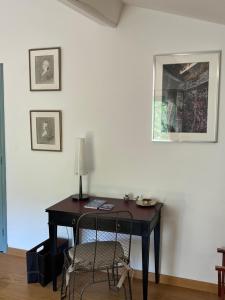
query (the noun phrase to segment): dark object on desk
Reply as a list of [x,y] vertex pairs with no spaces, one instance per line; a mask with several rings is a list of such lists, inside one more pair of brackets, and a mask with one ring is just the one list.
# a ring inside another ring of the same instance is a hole
[[106,201],[105,200],[94,199],[90,200],[86,205],[85,203],[84,208],[91,209],[98,209],[104,204],[105,204]]
[[82,177],[80,174],[79,189],[79,194],[76,194],[72,196],[72,199],[75,200],[80,200],[80,201],[84,200],[88,200],[89,198],[90,197],[86,194],[83,194],[82,191]]
[[222,265],[220,266],[216,266],[215,268],[217,272],[218,270],[218,298],[219,296],[221,300],[224,300],[225,290],[225,286],[224,288],[225,282],[225,248],[217,248],[217,252],[222,254]]
[[[159,284],[159,270],[160,248],[160,222],[162,203],[158,203],[153,207],[140,207],[136,205],[135,201],[131,200],[125,201],[121,199],[105,198],[98,197],[90,197],[90,199],[103,199],[110,203],[114,204],[114,208],[112,212],[116,209],[118,211],[129,211],[133,216],[132,236],[133,235],[141,236],[142,240],[142,273],[143,295],[143,300],[148,300],[148,272],[149,262],[150,240],[150,235],[153,230],[154,232],[154,243],[155,265],[155,282]],[[73,201],[71,196],[46,209],[49,221],[49,233],[51,244],[53,279],[53,290],[57,291],[57,280],[55,260],[56,254],[57,226],[75,226],[78,218],[88,210],[84,208],[85,202],[83,201]],[[127,224],[125,219],[121,218],[118,222],[119,232],[126,234],[128,231]],[[113,228],[102,218],[101,223],[105,231],[112,232]],[[87,224],[87,229],[91,227]]]
[[108,211],[112,210],[114,208],[114,204],[108,203],[106,203],[102,205],[99,207],[99,210],[103,210]]
[[[63,272],[61,294],[61,299],[68,300],[81,299],[86,289],[90,287],[93,284],[103,282],[108,282],[109,288],[124,288],[125,299],[127,300],[127,295],[129,294],[129,299],[132,300],[132,296],[130,274],[131,270],[129,266],[130,258],[131,234],[132,230],[132,216],[130,212],[113,211],[115,212],[93,212],[85,213],[79,217],[76,224],[73,228],[74,236],[74,247],[70,248],[65,251]],[[118,226],[118,223],[121,218],[126,219],[128,235],[120,234],[120,230]],[[81,240],[79,237],[82,229],[87,227],[87,223],[92,230],[85,231],[85,233]],[[112,233],[109,234],[104,231],[106,224],[112,229]],[[126,287],[123,283],[127,276],[128,282],[128,292],[126,291]],[[102,226],[102,219],[106,220],[104,226]],[[119,268],[121,271],[122,276],[119,276]]]
[[126,201],[130,200],[129,194],[125,194],[123,198],[124,201]]
[[[46,286],[52,279],[51,257],[50,250],[50,240],[48,239],[26,252],[27,272],[27,283],[35,283],[39,282],[42,286]],[[63,251],[68,247],[68,240],[59,238],[57,240],[57,244],[56,267],[56,272],[58,276],[61,273],[64,259],[63,255]]]

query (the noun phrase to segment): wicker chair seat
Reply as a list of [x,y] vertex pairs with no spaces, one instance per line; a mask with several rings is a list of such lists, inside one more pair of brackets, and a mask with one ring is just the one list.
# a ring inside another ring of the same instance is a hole
[[74,261],[74,269],[77,270],[93,270],[91,269],[99,270],[103,269],[110,268],[121,262],[126,262],[126,258],[124,255],[124,251],[122,246],[120,242],[116,241],[98,241],[96,242],[92,242],[80,244],[76,246],[75,259],[74,258],[74,248],[71,248],[68,253],[71,260]]

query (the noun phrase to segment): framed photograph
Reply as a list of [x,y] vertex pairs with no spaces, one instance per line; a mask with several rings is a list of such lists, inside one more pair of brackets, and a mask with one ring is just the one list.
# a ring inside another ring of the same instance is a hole
[[58,46],[54,48],[49,48],[29,49],[29,62],[30,84],[30,91],[54,91],[61,90],[61,50]]
[[56,151],[62,151],[62,122],[61,111],[46,111],[42,110],[38,111],[33,111],[33,109],[30,113],[30,120],[31,142],[31,150]]
[[217,142],[218,112],[219,87],[220,71],[220,63],[221,51],[212,51],[210,52],[200,52],[184,54],[158,55],[154,56],[154,81],[152,139],[153,141],[174,142]]

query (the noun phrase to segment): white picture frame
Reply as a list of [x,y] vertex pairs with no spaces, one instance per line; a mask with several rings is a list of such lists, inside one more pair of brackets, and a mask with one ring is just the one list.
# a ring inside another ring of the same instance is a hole
[[62,115],[61,111],[51,110],[30,110],[30,121],[31,143],[31,149],[41,151],[62,151]]
[[152,141],[157,142],[217,142],[219,89],[221,51],[211,51],[207,52],[198,52],[179,54],[154,55],[154,60],[153,105],[152,116]]
[[30,86],[30,91],[57,91],[61,90],[61,47],[56,47],[54,48],[45,48],[29,49],[29,64]]

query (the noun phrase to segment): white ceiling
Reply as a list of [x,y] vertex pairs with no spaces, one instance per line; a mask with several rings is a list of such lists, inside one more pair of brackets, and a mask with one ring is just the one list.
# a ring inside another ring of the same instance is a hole
[[217,23],[225,24],[225,0],[123,0],[124,3],[137,6],[170,13],[189,17],[198,19],[205,20]]

